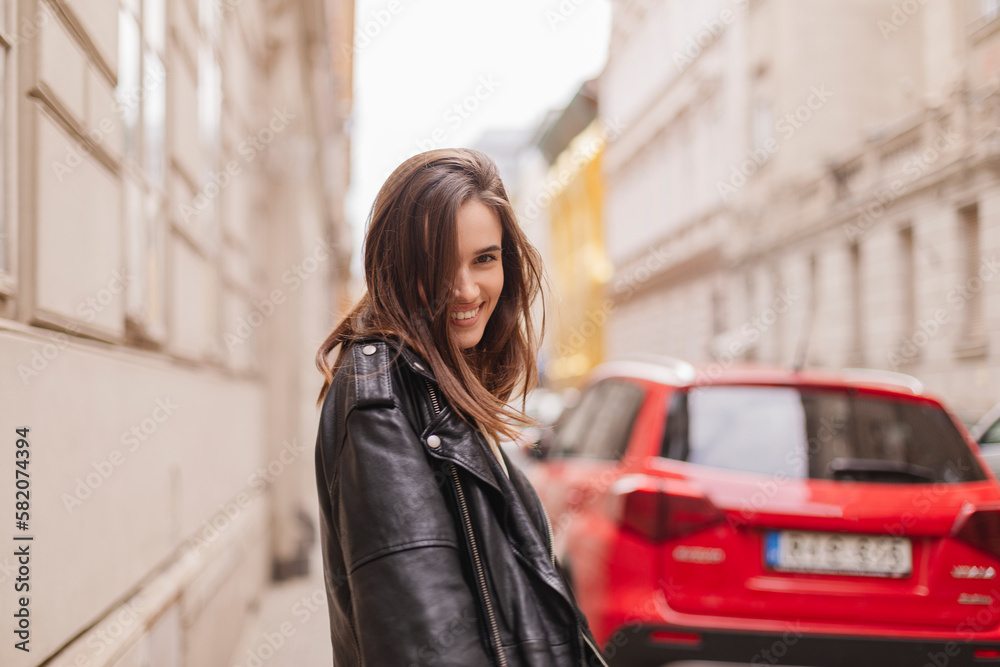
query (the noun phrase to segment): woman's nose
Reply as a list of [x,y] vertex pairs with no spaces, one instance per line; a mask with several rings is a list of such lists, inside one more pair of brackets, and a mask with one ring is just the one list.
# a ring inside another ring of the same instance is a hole
[[454,297],[459,303],[468,304],[475,300],[478,295],[478,290],[474,281],[469,273],[464,270],[460,270],[456,279],[453,291]]

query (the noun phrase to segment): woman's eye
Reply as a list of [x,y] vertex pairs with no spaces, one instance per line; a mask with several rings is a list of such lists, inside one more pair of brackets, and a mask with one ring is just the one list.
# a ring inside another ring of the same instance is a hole
[[486,263],[485,259],[486,260],[488,260],[497,261],[498,257],[494,254],[485,254],[487,255],[482,255],[476,259],[479,260],[485,260],[481,262],[479,263]]

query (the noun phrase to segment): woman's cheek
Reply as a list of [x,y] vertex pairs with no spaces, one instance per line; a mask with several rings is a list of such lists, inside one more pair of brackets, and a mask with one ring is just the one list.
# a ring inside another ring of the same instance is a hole
[[494,291],[494,298],[498,299],[502,290],[504,283],[504,275],[502,267],[498,267],[497,274]]

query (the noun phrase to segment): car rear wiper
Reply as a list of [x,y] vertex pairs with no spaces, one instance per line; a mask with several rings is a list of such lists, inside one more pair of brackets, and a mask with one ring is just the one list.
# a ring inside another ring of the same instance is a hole
[[905,462],[879,459],[847,458],[840,457],[833,460],[828,466],[835,479],[849,479],[857,481],[876,480],[880,478],[896,478],[902,482],[915,480],[933,482],[936,478],[934,471],[929,468]]

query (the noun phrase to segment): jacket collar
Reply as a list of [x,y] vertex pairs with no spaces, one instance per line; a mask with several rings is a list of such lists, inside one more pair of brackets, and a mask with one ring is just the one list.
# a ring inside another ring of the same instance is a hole
[[[451,461],[469,472],[493,488],[497,493],[501,493],[496,475],[487,463],[485,439],[479,429],[467,424],[445,400],[437,385],[437,381],[428,363],[406,344],[394,337],[359,339],[355,344],[384,344],[387,348],[388,362],[399,358],[410,371],[420,377],[415,386],[436,393],[437,413],[430,407],[430,418],[420,435],[427,452],[437,458]],[[437,436],[434,448],[427,443],[430,436]]]
[[[500,486],[495,473],[488,463],[484,449],[483,434],[466,424],[454,411],[450,405],[440,403],[440,410],[425,427],[421,437],[429,454],[437,458],[448,460],[468,471],[500,493]],[[438,436],[433,447],[429,443],[430,436]]]
[[400,350],[401,355],[404,360],[412,371],[424,377],[437,384],[437,381],[429,364],[415,353],[408,345],[399,345],[395,348]]
[[410,370],[418,375],[426,378],[436,385],[437,381],[431,369],[430,364],[418,355],[410,346],[405,344],[399,339],[395,337],[369,337],[356,340],[356,344],[372,342],[383,342],[391,349],[392,353],[389,359],[395,359],[397,356],[402,359]]
[[[471,473],[500,493],[504,493],[499,479],[507,477],[493,455],[480,430],[465,423],[438,392],[439,411],[430,420],[421,434],[421,438],[430,454],[438,458],[449,460]],[[397,354],[411,371],[437,386],[437,381],[428,363],[406,344],[396,338],[371,338],[371,342],[383,342],[391,349],[390,358],[394,358]],[[504,482],[509,492],[517,493],[524,502],[516,505],[527,505],[531,496],[524,486],[528,483],[521,472],[509,459],[501,447],[501,452],[510,475],[509,481]],[[425,444],[431,435],[437,435],[440,440],[437,447],[432,448]],[[532,516],[519,518],[533,521],[537,527],[545,518]],[[546,561],[549,557],[543,553],[541,558]]]

